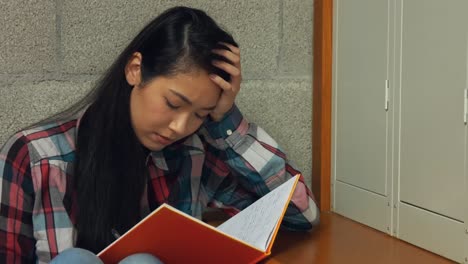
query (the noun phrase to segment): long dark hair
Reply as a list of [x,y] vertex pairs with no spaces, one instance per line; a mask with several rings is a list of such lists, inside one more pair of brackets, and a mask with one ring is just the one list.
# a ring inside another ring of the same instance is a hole
[[212,60],[227,60],[211,52],[215,48],[226,48],[218,42],[226,42],[238,47],[231,35],[223,30],[203,11],[186,7],[174,7],[164,12],[144,27],[119,56],[88,95],[82,100],[67,110],[45,121],[61,119],[71,116],[83,109],[87,109],[80,124],[76,145],[76,159],[73,180],[69,187],[75,189],[78,208],[75,224],[77,231],[77,239],[76,246],[90,250],[97,253],[114,240],[111,232],[112,228],[121,233],[125,232],[140,220],[140,203],[147,179],[146,160],[147,152],[137,139],[131,125],[129,101],[131,90],[135,89],[128,84],[125,77],[125,67],[132,55],[136,52],[142,53],[142,82],[146,83],[159,76],[168,76],[196,69],[201,69],[218,75],[226,80],[230,80],[229,74],[213,66]]

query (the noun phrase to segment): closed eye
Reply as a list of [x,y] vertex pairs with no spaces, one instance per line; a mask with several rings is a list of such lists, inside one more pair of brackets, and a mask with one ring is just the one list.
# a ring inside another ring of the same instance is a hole
[[181,106],[177,106],[173,104],[166,98],[165,97],[166,104],[169,108],[173,109],[177,109]]

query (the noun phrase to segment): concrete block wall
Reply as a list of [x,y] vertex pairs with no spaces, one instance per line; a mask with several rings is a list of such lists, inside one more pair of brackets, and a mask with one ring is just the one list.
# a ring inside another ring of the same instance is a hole
[[311,179],[311,155],[312,49],[312,26],[313,0],[140,0],[136,1],[116,0],[48,0],[34,1],[18,0],[14,1],[0,0],[0,75],[0,146],[14,132],[72,104],[87,92],[95,81],[133,37],[148,21],[169,7],[183,5],[203,9],[232,34],[241,46],[243,73],[243,82],[237,103],[247,118],[261,126],[277,140],[290,157],[302,170],[310,185]]

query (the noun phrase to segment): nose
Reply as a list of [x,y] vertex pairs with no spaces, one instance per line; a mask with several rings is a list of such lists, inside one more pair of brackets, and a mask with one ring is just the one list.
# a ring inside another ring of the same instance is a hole
[[181,114],[175,116],[175,118],[170,121],[169,125],[169,129],[179,135],[184,135],[188,128],[189,118],[189,116],[190,115],[181,113]]

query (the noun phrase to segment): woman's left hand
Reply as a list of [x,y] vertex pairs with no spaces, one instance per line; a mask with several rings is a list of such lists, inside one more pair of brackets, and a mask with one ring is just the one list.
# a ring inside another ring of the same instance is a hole
[[216,107],[209,116],[215,121],[220,121],[228,111],[232,108],[235,101],[235,98],[239,91],[242,78],[241,73],[240,56],[240,52],[239,48],[227,43],[222,42],[221,44],[227,47],[230,50],[220,49],[216,49],[212,51],[212,52],[224,57],[232,64],[219,60],[213,61],[213,65],[223,70],[231,76],[230,82],[226,81],[218,75],[210,74],[210,77],[214,83],[215,83],[222,89],[222,93]]

